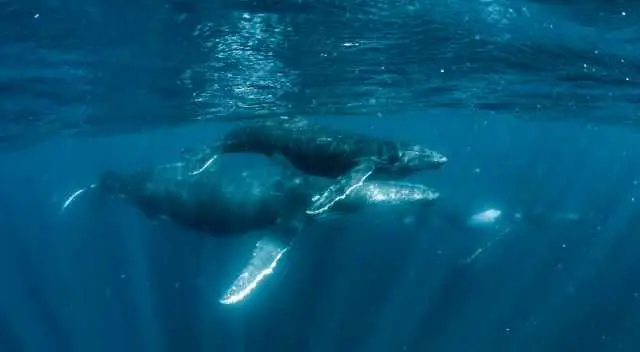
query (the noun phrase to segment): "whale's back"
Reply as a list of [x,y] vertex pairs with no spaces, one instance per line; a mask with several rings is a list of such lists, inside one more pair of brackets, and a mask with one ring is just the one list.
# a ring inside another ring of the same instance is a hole
[[303,209],[306,204],[301,204],[309,197],[302,191],[298,192],[291,178],[282,167],[262,156],[250,156],[234,154],[221,156],[214,165],[202,172],[195,175],[190,174],[190,168],[183,163],[168,164],[153,168],[124,173],[110,171],[103,173],[100,179],[100,188],[110,193],[121,196],[140,209],[149,217],[164,216],[190,228],[210,232],[218,235],[240,233],[275,226],[282,217]]

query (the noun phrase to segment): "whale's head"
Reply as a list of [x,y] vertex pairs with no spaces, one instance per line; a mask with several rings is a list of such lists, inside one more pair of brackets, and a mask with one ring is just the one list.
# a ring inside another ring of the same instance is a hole
[[399,147],[398,154],[398,161],[396,164],[398,174],[409,174],[424,170],[432,170],[441,168],[448,161],[447,157],[440,153],[420,145],[405,145]]

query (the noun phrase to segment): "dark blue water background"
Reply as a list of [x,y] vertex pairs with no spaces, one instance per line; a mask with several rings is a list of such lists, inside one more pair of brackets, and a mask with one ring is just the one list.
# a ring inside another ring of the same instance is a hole
[[[0,351],[637,351],[640,347],[640,284],[638,276],[640,239],[640,150],[637,131],[640,66],[640,7],[634,1],[466,0],[426,1],[250,1],[142,0],[138,1],[0,0],[0,284]],[[282,262],[277,271],[246,303],[222,308],[216,301],[244,263],[255,238],[215,239],[163,222],[153,222],[116,198],[84,197],[60,214],[62,202],[71,192],[91,182],[106,168],[133,169],[176,160],[180,148],[210,143],[237,120],[280,115],[301,115],[345,129],[421,143],[445,153],[451,160],[444,169],[411,177],[441,191],[443,202],[433,208],[434,214],[447,209],[461,215],[411,228],[398,219],[356,217],[336,226],[310,228]],[[472,229],[455,219],[489,208],[501,208],[504,217],[495,225]],[[470,262],[466,260],[479,249],[484,250]]]
[[[165,223],[155,224],[118,200],[80,200],[61,216],[58,212],[62,201],[73,190],[93,180],[106,167],[132,168],[171,160],[182,146],[204,143],[225,130],[225,125],[211,124],[130,136],[82,140],[54,139],[30,149],[2,155],[2,233],[2,341],[7,350],[52,351],[89,350],[216,351],[349,350],[378,351],[424,350],[561,351],[577,349],[588,351],[636,350],[640,302],[636,252],[640,226],[637,202],[640,152],[633,147],[638,135],[620,128],[588,128],[581,124],[523,122],[506,116],[460,115],[453,119],[448,111],[432,111],[428,120],[422,115],[396,116],[412,128],[389,119],[329,118],[322,120],[343,128],[426,143],[448,154],[452,160],[442,172],[421,174],[413,178],[438,188],[450,203],[469,213],[493,206],[508,212],[542,209],[546,217],[537,223],[513,223],[512,229],[467,265],[460,262],[501,234],[504,227],[462,232],[454,223],[408,230],[399,223],[388,226],[370,226],[363,220],[333,233],[320,228],[312,231],[281,264],[281,269],[249,301],[238,307],[219,307],[217,299],[234,273],[243,265],[252,239],[210,239]],[[554,214],[576,213],[580,221],[554,221]]]

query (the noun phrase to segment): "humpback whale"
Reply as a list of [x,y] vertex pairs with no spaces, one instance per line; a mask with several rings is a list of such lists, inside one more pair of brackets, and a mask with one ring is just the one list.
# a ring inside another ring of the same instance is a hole
[[256,120],[232,129],[222,137],[218,143],[211,147],[185,151],[185,156],[200,166],[192,171],[200,172],[211,164],[219,154],[248,152],[259,153],[272,157],[279,161],[287,163],[307,174],[333,179],[332,183],[318,193],[307,210],[308,215],[318,214],[327,210],[363,184],[365,180],[387,180],[403,178],[419,171],[440,168],[448,161],[444,155],[420,145],[388,140],[358,133],[345,132],[326,126],[314,123],[302,118],[277,118]]
[[[327,187],[333,180],[304,174],[294,169],[284,167],[259,154],[224,155],[214,165],[196,174],[191,173],[192,166],[183,161],[130,172],[105,171],[100,177],[98,182],[90,187],[125,199],[151,218],[165,217],[186,228],[192,229],[214,236],[233,236],[263,230],[267,234],[257,242],[249,262],[221,299],[220,303],[229,304],[241,301],[270,273],[304,227],[308,224],[320,220],[305,213],[316,192]],[[389,181],[370,181],[352,192],[341,202],[330,210],[336,213],[354,213],[370,207],[391,207],[402,205],[428,206],[439,196],[437,192],[424,185]],[[66,207],[71,203],[71,199],[64,203]],[[72,197],[76,197],[80,192],[75,192]]]

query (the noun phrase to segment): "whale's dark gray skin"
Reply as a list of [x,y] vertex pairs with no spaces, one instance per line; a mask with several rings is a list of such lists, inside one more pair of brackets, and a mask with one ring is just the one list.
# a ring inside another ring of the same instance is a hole
[[206,232],[216,236],[235,235],[278,225],[280,220],[299,211],[308,201],[298,193],[303,191],[290,177],[278,171],[275,167],[258,169],[254,167],[249,170],[232,173],[226,172],[230,165],[221,159],[221,164],[196,175],[189,175],[187,167],[182,163],[169,164],[128,173],[106,172],[101,175],[97,188],[121,196],[151,218],[166,217],[188,228]]
[[185,153],[191,160],[199,160],[196,165],[208,164],[217,155],[224,153],[253,152],[275,157],[285,161],[306,174],[334,179],[333,183],[320,192],[307,211],[308,214],[317,214],[325,211],[358,187],[366,180],[387,180],[403,178],[419,171],[440,168],[448,161],[444,155],[420,145],[388,140],[362,134],[346,132],[310,122],[301,118],[260,119],[233,129],[224,135],[219,143],[211,148],[206,148]]
[[[306,175],[295,169],[284,167],[258,154],[221,156],[214,165],[195,175],[191,174],[188,163],[180,162],[128,173],[104,172],[94,188],[122,197],[151,217],[165,217],[185,227],[201,231],[214,236],[237,235],[265,229],[269,234],[257,243],[252,259],[221,301],[223,303],[235,303],[247,296],[264,276],[269,274],[301,230],[316,218],[305,213],[315,193],[327,187],[334,180]],[[403,205],[429,206],[438,197],[438,193],[423,185],[388,181],[370,181],[347,195],[344,200],[330,210],[335,213],[353,213],[376,206],[389,209]]]
[[[272,227],[290,225],[289,221],[306,222],[312,219],[303,213],[311,202],[314,194],[328,186],[333,181],[323,178],[310,176],[280,166],[264,158],[248,158],[249,162],[242,166],[237,164],[244,158],[223,157],[214,166],[196,175],[189,175],[189,169],[185,163],[174,163],[128,173],[106,172],[102,174],[97,187],[110,193],[120,195],[139,208],[149,217],[166,217],[186,227],[220,236],[237,234]],[[352,192],[331,210],[336,212],[353,213],[371,206],[430,205],[439,195],[431,188],[418,184],[390,181],[371,181],[364,184]],[[284,232],[286,227],[277,229]]]

